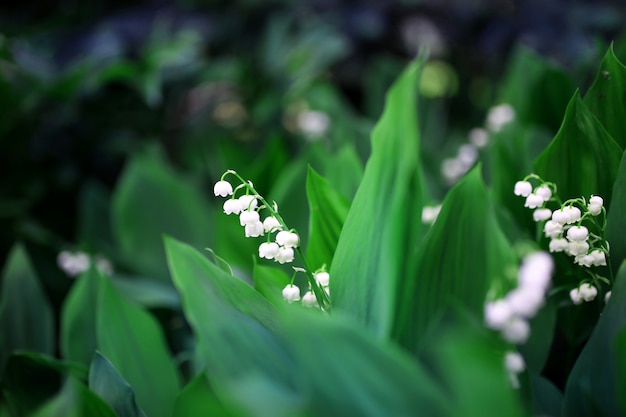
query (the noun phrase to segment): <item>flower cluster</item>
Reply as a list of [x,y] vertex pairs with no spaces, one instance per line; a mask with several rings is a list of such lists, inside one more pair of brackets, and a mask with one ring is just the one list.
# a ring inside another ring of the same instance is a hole
[[551,256],[545,252],[535,252],[525,257],[519,270],[517,280],[517,286],[506,294],[503,298],[496,299],[486,302],[484,310],[484,317],[485,323],[489,328],[499,331],[502,337],[509,343],[522,344],[526,342],[530,334],[530,327],[528,320],[535,316],[545,302],[545,295],[551,284],[551,277],[554,266]]
[[62,269],[65,273],[71,277],[75,277],[88,270],[93,263],[96,268],[101,274],[109,276],[113,275],[113,268],[109,260],[101,256],[90,257],[87,253],[79,252],[81,251],[75,252],[63,251],[58,254],[57,263],[60,269]]
[[[214,186],[214,196],[231,197],[223,203],[223,210],[226,215],[234,214],[239,215],[239,224],[244,227],[245,237],[254,237],[267,236],[267,240],[259,245],[258,252],[260,258],[272,260],[281,264],[290,263],[294,261],[296,250],[306,267],[306,261],[299,250],[300,237],[293,229],[289,230],[278,212],[278,207],[276,201],[271,205],[256,191],[252,183],[243,179],[234,170],[227,170]],[[302,297],[302,301],[305,306],[311,306],[318,305],[322,308],[329,308],[328,287],[328,273],[321,271],[314,274],[304,268],[294,267],[294,272],[304,272],[307,276],[310,290]],[[282,292],[283,298],[290,303],[301,300],[299,287],[293,284],[295,273],[290,284],[285,287]],[[225,178],[228,175],[233,175],[241,182],[235,189]],[[261,221],[261,214],[263,210],[270,213]],[[245,190],[245,194],[236,197],[239,190]],[[271,238],[275,232],[275,238]]]
[[[608,243],[600,236],[591,232],[585,224],[602,233],[606,224],[606,213],[602,197],[595,195],[590,196],[589,201],[582,197],[560,203],[558,196],[552,197],[557,192],[554,184],[545,182],[535,175],[531,174],[525,179],[516,183],[514,189],[515,194],[526,198],[525,206],[534,210],[533,217],[536,222],[544,221],[543,230],[545,236],[550,239],[549,248],[551,253],[562,252],[574,258],[574,263],[587,268],[607,265]],[[579,287],[570,291],[570,298],[574,304],[578,304],[595,299],[598,290],[593,284],[582,282]],[[559,204],[559,208],[553,211],[546,207],[548,201],[553,201]],[[532,178],[539,180],[541,184],[533,189],[533,185],[528,180]],[[597,279],[604,279],[591,273]]]

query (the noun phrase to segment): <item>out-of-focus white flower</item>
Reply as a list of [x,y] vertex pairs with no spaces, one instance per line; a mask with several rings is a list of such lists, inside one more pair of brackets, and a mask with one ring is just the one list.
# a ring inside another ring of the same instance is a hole
[[550,209],[544,208],[539,208],[534,210],[533,214],[533,218],[535,222],[543,221],[548,220],[552,217],[552,213]]
[[515,111],[512,106],[506,103],[504,103],[491,108],[488,112],[486,122],[486,126],[489,131],[493,132],[497,132],[501,130],[504,126],[512,122],[515,118]]
[[573,288],[575,289],[570,290],[569,294],[570,298],[575,305],[579,305],[582,304],[583,301],[582,297],[578,288]]
[[531,193],[526,199],[524,206],[530,208],[530,209],[534,209],[541,206],[544,202],[545,200],[541,196],[534,193]]
[[224,202],[223,208],[224,212],[224,213],[228,215],[231,214],[238,214],[240,213],[242,209],[242,205],[239,199],[229,199]]
[[279,231],[276,236],[276,242],[280,245],[289,248],[294,248],[298,246],[299,242],[299,238],[297,234],[292,232],[286,231]]
[[526,342],[530,334],[530,326],[526,320],[518,316],[514,316],[511,320],[509,320],[506,324],[501,330],[501,335],[507,342],[517,344],[522,344]]
[[513,316],[513,312],[506,300],[500,299],[501,300],[491,301],[485,304],[484,313],[485,324],[490,328],[496,330],[501,330],[509,321]]
[[300,300],[300,290],[298,286],[291,284],[289,284],[283,289],[282,294],[283,298],[291,304],[292,303]]
[[574,226],[570,228],[569,228],[567,232],[567,237],[569,241],[583,242],[587,240],[588,236],[588,229],[584,226]]
[[516,373],[517,374],[523,372],[526,368],[525,362],[522,356],[518,352],[510,351],[505,354],[505,369],[510,372]]
[[316,279],[317,284],[323,287],[327,287],[329,285],[329,281],[330,277],[328,272],[318,272],[314,274],[315,281]]
[[278,231],[282,230],[282,227],[280,223],[277,218],[273,216],[268,216],[270,217],[265,218],[263,222],[263,225],[265,232],[269,233],[271,232]]
[[421,219],[422,219],[422,223],[426,224],[430,224],[434,223],[438,216],[441,210],[442,205],[437,205],[435,206],[424,206],[422,210],[422,214]]
[[527,197],[532,193],[532,185],[530,182],[526,181],[517,181],[514,187],[514,194],[518,196]]
[[96,269],[102,274],[108,276],[112,276],[114,271],[111,262],[107,259],[103,257],[99,256],[97,256],[95,261]]
[[475,163],[479,155],[477,149],[473,145],[469,144],[464,144],[459,147],[457,156],[457,160],[462,164],[466,171]]
[[292,262],[294,258],[294,252],[293,248],[289,247],[280,247],[278,252],[274,258],[275,260],[281,264],[288,263]]
[[62,251],[57,258],[57,263],[60,268],[69,276],[74,277],[89,269],[90,265],[90,260],[88,255],[81,252],[77,252],[73,253],[68,251]]
[[533,290],[537,290],[542,293],[546,291],[550,286],[551,278],[554,267],[554,262],[551,256],[547,253],[543,251],[539,251],[530,254],[525,257],[524,258],[518,274],[518,281],[519,287],[525,288],[529,288]]
[[552,220],[545,222],[544,229],[545,236],[551,238],[555,238],[560,237],[560,236],[563,231],[563,225]]
[[300,131],[306,136],[311,139],[316,139],[323,136],[327,132],[330,125],[330,118],[326,113],[319,111],[304,111],[297,115],[297,124]]
[[255,224],[259,222],[260,222],[260,218],[259,213],[253,210],[252,211],[248,210],[243,210],[240,214],[240,225],[243,226]]
[[476,127],[470,130],[468,137],[471,144],[478,148],[482,148],[486,146],[489,142],[489,134],[485,129]]
[[263,242],[259,247],[259,255],[261,258],[270,259],[274,259],[276,255],[277,255],[279,251],[279,247],[277,243],[273,242]]
[[315,307],[317,304],[316,296],[315,295],[312,291],[309,291],[305,293],[305,294],[302,298],[302,304],[307,307]]
[[554,238],[550,241],[549,246],[549,248],[550,252],[561,252],[566,251],[569,247],[569,242],[564,238]]
[[590,197],[589,203],[587,207],[590,213],[594,216],[595,216],[599,215],[602,211],[603,203],[603,199],[599,196],[594,195]]
[[570,298],[575,305],[579,305],[584,301],[589,302],[596,298],[598,292],[596,288],[592,285],[588,283],[584,283],[577,288],[570,291]]
[[507,294],[506,300],[512,312],[518,316],[529,318],[534,317],[544,304],[544,298],[545,294],[543,288],[523,287],[521,286],[514,289]]
[[214,186],[214,192],[215,196],[218,196],[225,197],[233,194],[233,190],[232,186],[229,182],[224,180],[219,180]]
[[609,299],[610,300],[612,293],[611,291],[608,291],[605,295],[604,299],[605,303],[608,303]]
[[452,184],[459,180],[467,171],[463,164],[456,158],[447,158],[443,160],[441,167],[441,172],[443,176],[446,180],[448,184]]

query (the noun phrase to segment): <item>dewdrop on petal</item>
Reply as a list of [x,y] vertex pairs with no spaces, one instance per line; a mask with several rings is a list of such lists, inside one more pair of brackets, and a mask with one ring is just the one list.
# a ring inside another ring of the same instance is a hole
[[274,259],[281,264],[288,263],[292,262],[294,259],[294,252],[293,248],[281,247],[280,247]]
[[218,196],[225,197],[233,194],[233,190],[232,185],[228,182],[223,180],[219,180],[214,186],[214,192],[215,196]]
[[263,242],[259,247],[259,255],[261,258],[270,259],[274,259],[276,255],[277,255],[279,251],[279,247],[277,243],[273,242]]
[[329,285],[329,279],[330,277],[328,272],[318,272],[313,274],[316,281],[320,286],[325,287]]
[[283,298],[291,304],[292,303],[300,300],[300,290],[298,286],[291,284],[289,284],[283,289],[282,294]]
[[595,195],[590,197],[589,203],[587,207],[589,212],[594,216],[601,214],[603,205],[603,199],[600,197]]
[[533,213],[533,218],[535,222],[543,221],[551,219],[552,215],[552,213],[550,209],[544,208],[537,208]]
[[567,232],[567,238],[571,241],[582,242],[587,240],[588,236],[588,229],[584,226],[575,226],[570,228]]
[[306,307],[314,307],[318,305],[317,300],[314,293],[308,290],[302,298],[302,304]]
[[532,185],[530,182],[526,181],[517,181],[514,187],[514,194],[518,196],[527,197],[532,193]]

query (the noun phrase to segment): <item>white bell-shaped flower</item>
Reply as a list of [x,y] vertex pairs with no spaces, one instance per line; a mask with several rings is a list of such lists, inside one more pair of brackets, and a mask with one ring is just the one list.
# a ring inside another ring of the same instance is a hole
[[283,289],[282,294],[283,298],[291,304],[292,303],[300,300],[300,289],[296,285],[290,284]]
[[314,274],[315,281],[316,279],[317,284],[323,287],[327,287],[329,284],[329,279],[330,277],[328,272],[318,272]]
[[587,302],[594,300],[598,293],[598,291],[596,287],[588,283],[583,283],[579,288],[579,292],[583,300]]
[[567,250],[569,246],[569,242],[564,238],[552,238],[549,244],[549,251],[553,253],[558,252],[563,252]]
[[240,225],[243,226],[254,224],[258,222],[260,222],[260,218],[259,213],[253,210],[243,210],[240,214]]
[[508,321],[501,331],[501,335],[507,342],[515,344],[522,344],[526,342],[530,334],[530,327],[527,321],[520,317],[515,316],[510,320]]
[[529,286],[523,287],[521,286],[514,289],[507,294],[506,300],[511,310],[515,315],[527,318],[531,318],[535,316],[539,310],[544,304],[544,289],[539,287],[533,287]]
[[594,260],[593,256],[589,254],[584,254],[586,255],[580,255],[575,257],[574,263],[586,267],[591,267],[593,264],[593,260]]
[[258,201],[255,195],[243,195],[239,197],[239,198],[242,208],[242,210],[249,210],[251,211],[256,209],[258,205]]
[[509,372],[516,373],[520,373],[527,369],[523,358],[518,352],[510,351],[505,354],[505,369]]
[[268,233],[272,232],[282,230],[282,227],[280,223],[277,218],[273,216],[268,216],[270,217],[265,218],[263,222],[264,231]]
[[568,220],[567,224],[571,224],[577,222],[581,219],[582,214],[580,209],[576,207],[572,206],[569,206],[565,208],[569,216],[569,220]]
[[531,183],[527,181],[517,181],[514,187],[514,194],[518,196],[527,197],[532,193],[532,188],[533,188]]
[[563,231],[563,225],[552,220],[545,222],[544,229],[545,236],[551,238],[555,238],[560,237],[560,236]]
[[302,298],[302,304],[306,307],[313,307],[317,306],[317,300],[315,294],[311,291],[307,291]]
[[534,193],[531,193],[531,194],[527,196],[524,206],[530,208],[530,209],[534,209],[541,206],[544,202],[545,200],[540,196]]
[[277,243],[273,242],[263,242],[259,247],[259,255],[261,258],[270,259],[274,259],[276,255],[277,255],[279,251],[279,247]]
[[606,253],[601,250],[597,249],[592,251],[591,251],[590,255],[593,259],[593,265],[596,266],[605,266],[607,265],[606,258]]
[[299,238],[297,234],[292,232],[286,231],[279,231],[276,236],[276,242],[280,245],[289,248],[294,248],[298,246],[299,242]]
[[548,201],[552,196],[552,192],[549,187],[545,185],[541,185],[535,189],[534,193],[539,196],[545,201]]
[[248,237],[256,237],[263,236],[264,232],[263,223],[259,221],[252,223],[250,223],[245,225],[245,236]]
[[572,241],[582,242],[587,240],[589,234],[588,229],[584,226],[574,226],[570,228],[569,228],[567,232],[567,237],[570,241],[574,242]]
[[224,202],[223,208],[224,212],[224,213],[228,215],[231,214],[238,214],[240,213],[242,209],[242,205],[239,199],[229,199]]
[[548,220],[552,217],[552,213],[550,209],[544,208],[537,208],[533,213],[533,218],[535,222],[543,221]]
[[586,255],[589,249],[589,244],[586,242],[577,241],[573,241],[568,244],[567,253],[572,256],[581,256]]
[[599,196],[594,195],[590,197],[589,203],[587,207],[589,212],[594,216],[595,216],[599,215],[602,211],[603,203],[603,199]]
[[294,259],[294,252],[293,248],[281,247],[280,247],[278,252],[274,258],[275,260],[281,264],[288,263],[292,262]]
[[563,225],[567,224],[570,220],[570,216],[569,211],[567,208],[562,208],[558,210],[555,210],[552,214],[552,221],[556,222],[557,223]]
[[218,196],[225,197],[233,194],[233,190],[232,186],[229,182],[224,180],[219,180],[214,186],[214,192],[215,196]]

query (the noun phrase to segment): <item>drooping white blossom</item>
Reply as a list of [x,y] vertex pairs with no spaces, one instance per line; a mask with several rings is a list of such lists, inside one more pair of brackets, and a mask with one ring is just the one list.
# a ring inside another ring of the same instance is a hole
[[544,228],[544,232],[546,236],[547,237],[551,238],[555,238],[560,237],[560,236],[563,231],[563,225],[552,220],[550,220],[545,223]]
[[541,185],[535,189],[534,193],[540,197],[545,201],[547,201],[551,198],[552,194],[552,192],[549,187],[545,185]]
[[531,183],[527,181],[517,181],[514,187],[514,194],[518,196],[527,197],[532,193],[533,188]]
[[567,238],[572,242],[583,242],[587,240],[589,234],[588,229],[584,226],[572,226],[567,231]]
[[277,254],[278,254],[279,250],[279,246],[277,243],[273,242],[263,242],[259,247],[259,255],[261,258],[270,259],[274,259]]
[[280,247],[274,259],[281,264],[289,263],[293,261],[294,259],[294,252],[293,248],[289,247]]
[[214,192],[215,196],[218,196],[225,197],[233,194],[233,190],[232,186],[229,182],[224,180],[219,180],[221,181],[216,182],[214,186]]
[[548,220],[552,217],[552,213],[550,209],[544,208],[539,208],[534,210],[533,214],[533,218],[535,222],[543,221]]
[[502,336],[507,342],[517,344],[522,344],[526,342],[530,334],[530,325],[525,319],[515,316],[505,324],[501,331]]
[[242,209],[242,205],[239,199],[227,199],[224,203],[223,207],[224,213],[228,215],[231,214],[238,214],[240,213]]
[[296,248],[299,244],[299,238],[297,234],[289,231],[279,231],[276,236],[276,242],[280,245],[289,248]]
[[545,200],[540,196],[534,193],[532,193],[526,197],[525,205],[523,206],[530,208],[530,209],[534,209],[543,205]]
[[282,227],[280,223],[277,218],[273,216],[268,216],[270,217],[265,218],[263,222],[263,225],[265,232],[269,233],[271,232],[278,231],[282,230]]
[[291,284],[289,284],[283,289],[282,294],[283,298],[291,304],[292,303],[300,300],[300,290],[298,286]]
[[258,212],[253,210],[252,211],[248,210],[243,210],[240,214],[239,218],[240,220],[240,224],[241,226],[245,226],[251,224],[256,224],[254,223],[260,222],[260,217]]
[[315,307],[317,304],[317,300],[315,294],[311,291],[307,291],[302,298],[302,304],[307,307]]
[[549,244],[549,251],[554,253],[555,252],[563,252],[568,250],[569,246],[569,242],[564,238],[552,238]]
[[603,200],[601,196],[594,195],[590,197],[589,203],[587,207],[589,212],[594,216],[595,216],[599,215],[602,211],[603,204]]
[[325,287],[329,285],[329,281],[330,277],[328,272],[318,272],[314,274],[314,277],[319,286]]
[[241,204],[242,210],[249,210],[251,211],[256,209],[258,205],[258,199],[253,195],[249,195],[245,194],[247,195],[242,195],[238,198]]

